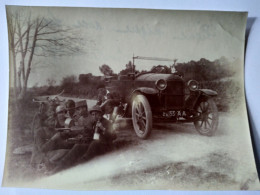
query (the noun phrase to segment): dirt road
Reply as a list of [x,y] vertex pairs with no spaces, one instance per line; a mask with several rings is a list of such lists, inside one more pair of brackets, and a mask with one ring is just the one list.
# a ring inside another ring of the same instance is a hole
[[49,188],[103,190],[108,189],[112,190],[133,189],[205,189],[215,190],[222,189],[228,190],[251,189],[259,189],[256,178],[253,154],[247,150],[251,147],[249,132],[245,131],[245,124],[241,124],[239,118],[227,113],[220,113],[220,126],[214,137],[207,137],[199,135],[192,124],[155,124],[151,137],[147,140],[139,140],[135,135],[131,127],[127,126],[117,132],[118,136],[116,149],[111,152],[96,158],[88,162],[32,183],[29,185]]

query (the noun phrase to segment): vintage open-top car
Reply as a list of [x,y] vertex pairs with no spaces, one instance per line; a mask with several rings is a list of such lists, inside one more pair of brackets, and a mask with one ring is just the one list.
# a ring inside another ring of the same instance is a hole
[[[186,83],[183,78],[183,76],[177,72],[169,73],[166,66],[156,66],[149,72],[147,72],[136,74],[134,68],[130,74],[117,77],[106,77],[106,88],[109,93],[116,94],[116,96],[121,98],[117,100],[106,101],[105,104],[109,104],[116,108],[117,113],[125,117],[132,117],[133,126],[136,134],[139,138],[145,139],[149,136],[152,130],[153,122],[157,121],[178,122],[193,122],[196,129],[200,134],[210,136],[214,134],[218,126],[218,111],[215,103],[213,99],[217,94],[217,92],[210,89],[199,89],[199,84],[196,80],[191,80]],[[133,57],[133,61],[142,57]]]

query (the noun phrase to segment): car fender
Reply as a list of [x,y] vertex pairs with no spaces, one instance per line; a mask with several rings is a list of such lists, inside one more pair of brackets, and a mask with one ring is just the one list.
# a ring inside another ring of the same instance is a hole
[[135,95],[134,94],[139,92],[140,93],[150,95],[154,95],[159,93],[159,90],[157,89],[146,87],[141,87],[136,89],[132,92],[131,96]]
[[205,96],[209,97],[207,96],[213,97],[211,96],[216,96],[219,94],[215,91],[210,89],[199,89],[199,90],[201,93],[201,95]]
[[219,94],[215,91],[208,89],[199,89],[195,91],[191,94],[189,96],[186,100],[185,102],[186,108],[191,109],[193,109],[197,103],[201,101],[201,99],[210,98],[218,95]]

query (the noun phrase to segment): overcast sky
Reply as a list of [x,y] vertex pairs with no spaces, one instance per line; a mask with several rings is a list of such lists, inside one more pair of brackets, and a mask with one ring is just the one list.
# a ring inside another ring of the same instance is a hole
[[[158,57],[174,59],[178,59],[178,62],[186,62],[203,58],[214,60],[224,56],[231,61],[239,59],[242,63],[244,47],[243,49],[245,23],[246,25],[246,13],[222,12],[173,11],[130,9],[111,9],[89,8],[52,8],[44,7],[37,8],[30,8],[33,13],[37,15],[39,14],[59,21],[64,24],[81,30],[85,41],[85,48],[86,54],[82,55],[68,56],[62,57],[34,58],[34,62],[39,62],[32,66],[32,72],[29,79],[29,87],[36,84],[45,85],[48,78],[52,78],[59,82],[64,76],[73,74],[77,76],[81,74],[91,73],[95,75],[101,75],[98,67],[103,64],[107,64],[117,73],[124,68],[125,64],[132,59],[133,54],[139,56]],[[150,69],[153,65],[164,64],[168,65],[169,63],[152,61],[136,61],[137,69]]]

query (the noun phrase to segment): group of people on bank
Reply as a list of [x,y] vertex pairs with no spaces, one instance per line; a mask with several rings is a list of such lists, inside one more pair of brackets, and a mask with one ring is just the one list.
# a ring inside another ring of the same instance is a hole
[[111,122],[103,117],[103,113],[101,108],[98,104],[88,110],[87,101],[83,100],[76,102],[72,100],[68,100],[64,103],[57,104],[53,102],[43,105],[41,110],[37,114],[34,119],[33,128],[34,126],[34,143],[31,161],[31,165],[37,169],[44,167],[46,168],[48,173],[55,173],[76,164],[88,161],[94,157],[103,153],[111,149],[113,141],[116,139],[116,135],[113,130]]

